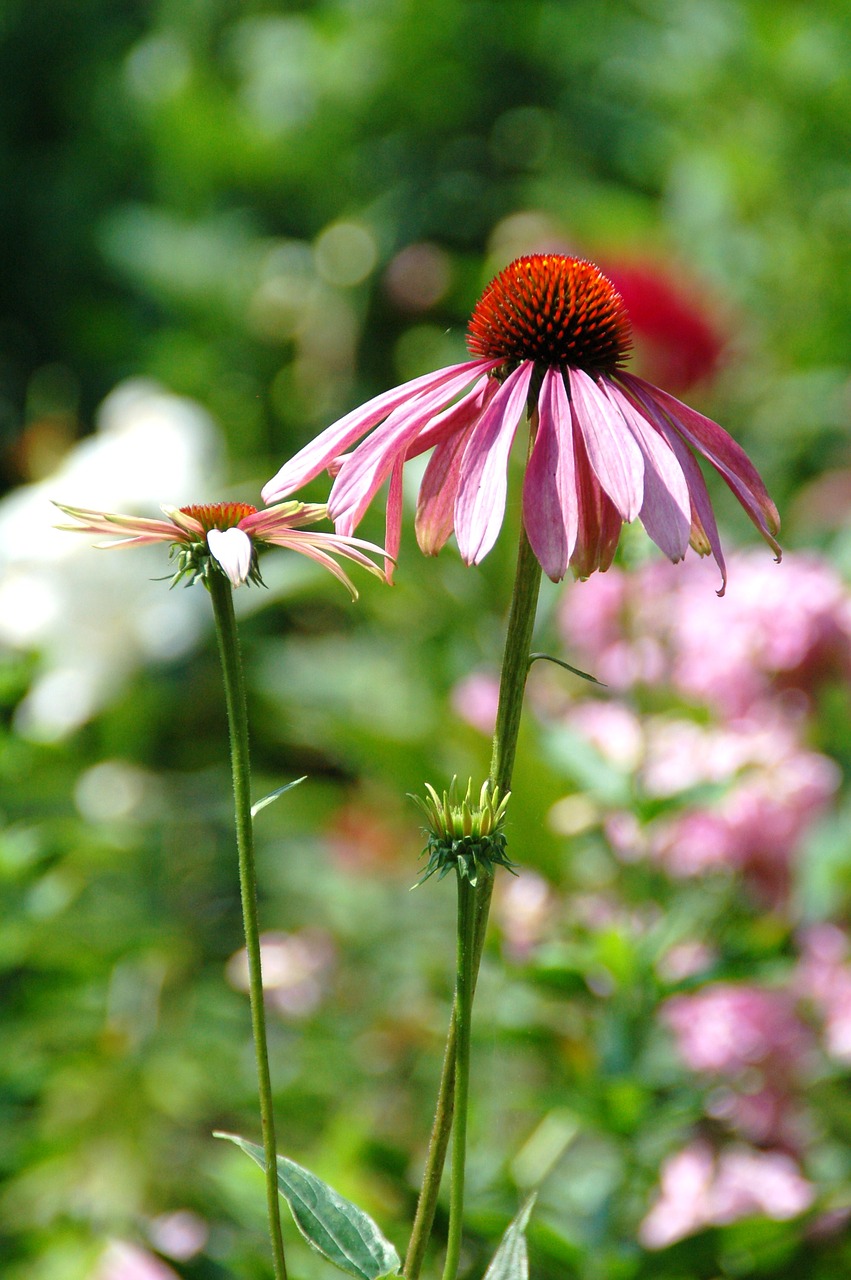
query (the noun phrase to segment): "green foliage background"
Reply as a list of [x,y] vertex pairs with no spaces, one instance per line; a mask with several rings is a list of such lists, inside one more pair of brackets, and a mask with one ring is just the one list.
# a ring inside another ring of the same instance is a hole
[[[510,243],[538,231],[600,261],[649,260],[696,282],[731,343],[723,373],[689,399],[731,428],[755,459],[783,513],[785,546],[827,542],[798,496],[813,477],[848,467],[848,346],[851,333],[851,10],[840,0],[344,0],[296,4],[226,0],[6,0],[0,12],[0,427],[7,489],[40,479],[93,424],[97,405],[125,377],[143,375],[201,403],[225,432],[229,491],[186,495],[186,502],[255,494],[286,457],[359,399],[461,355],[467,314]],[[266,1276],[262,1191],[254,1168],[210,1139],[213,1128],[257,1133],[246,998],[227,983],[225,965],[241,943],[218,669],[209,631],[183,658],[136,669],[98,716],[59,742],[22,735],[14,713],[46,657],[11,649],[3,655],[0,872],[0,1260],[8,1280],[94,1280],[107,1239],[157,1244],[149,1224],[186,1209],[207,1224],[202,1251],[167,1264],[183,1277]],[[428,562],[416,550],[409,518],[394,589],[364,581],[356,607],[335,584],[293,569],[244,618],[258,796],[303,772],[310,780],[258,820],[263,922],[270,931],[317,930],[335,956],[320,1002],[302,1015],[273,1018],[273,1067],[282,1146],[376,1216],[401,1249],[412,1211],[451,985],[453,907],[448,882],[409,894],[421,841],[408,792],[487,769],[488,741],[451,711],[450,692],[465,673],[497,666],[512,562],[512,525],[480,570],[464,569],[452,548]],[[708,1232],[655,1255],[635,1243],[661,1164],[700,1113],[697,1084],[659,1064],[657,947],[614,928],[565,940],[556,958],[537,967],[503,962],[497,929],[479,992],[470,1206],[470,1274],[477,1276],[523,1191],[552,1165],[531,1232],[532,1273],[539,1277],[834,1276],[850,1261],[842,1233],[808,1242],[802,1223],[763,1222]],[[603,846],[577,851],[545,821],[552,804],[578,784],[530,717],[521,746],[512,811],[512,857],[543,874],[562,897],[612,874]],[[672,929],[727,920],[739,975],[782,971],[791,926],[703,886],[674,889],[632,867],[620,885],[625,901],[661,896]],[[823,1082],[831,1128],[816,1136],[814,1169],[841,1208],[851,1194],[851,1111],[841,1078]],[[404,248],[428,243],[447,282],[430,306],[406,310],[388,287],[388,268]],[[123,817],[96,819],[79,801],[81,783],[106,761],[131,771],[140,799]],[[843,694],[812,733],[848,765]],[[832,910],[846,907],[851,857],[839,835]],[[724,493],[718,504],[728,539],[746,541],[746,525]],[[562,589],[546,588],[541,634],[556,646],[552,620]],[[294,1275],[310,1280],[328,1272],[296,1244]],[[602,1000],[590,980],[601,965],[614,976],[615,994]],[[361,532],[381,541],[381,515],[371,514]],[[840,537],[827,550],[847,563]]]

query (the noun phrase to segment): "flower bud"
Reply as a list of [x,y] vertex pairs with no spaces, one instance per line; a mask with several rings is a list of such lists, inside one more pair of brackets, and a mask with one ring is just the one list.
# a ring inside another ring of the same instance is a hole
[[440,880],[454,868],[459,876],[475,886],[480,875],[493,876],[495,865],[501,865],[513,872],[513,865],[505,853],[507,840],[502,830],[510,791],[500,798],[498,787],[492,787],[488,780],[483,783],[477,801],[473,797],[471,778],[463,799],[458,799],[457,778],[453,777],[449,789],[440,796],[430,784],[426,783],[427,798],[412,797],[426,815],[427,844],[422,853],[430,858],[418,885],[437,872]]

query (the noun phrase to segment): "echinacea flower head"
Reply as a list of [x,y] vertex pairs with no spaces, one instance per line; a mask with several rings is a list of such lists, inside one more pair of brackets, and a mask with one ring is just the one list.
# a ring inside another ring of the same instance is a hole
[[59,528],[95,535],[107,535],[111,540],[100,545],[108,548],[166,542],[176,566],[173,583],[185,577],[188,584],[207,580],[212,572],[223,572],[234,588],[246,583],[262,583],[258,563],[258,551],[272,545],[296,551],[327,569],[357,597],[354,585],[335,557],[351,560],[382,579],[384,574],[365,552],[383,556],[383,549],[370,543],[337,534],[304,529],[327,515],[325,506],[293,501],[258,510],[249,504],[234,502],[163,508],[164,520],[95,511],[55,504],[76,523]]
[[689,544],[701,555],[713,554],[726,581],[724,560],[711,502],[695,453],[706,459],[721,475],[779,559],[777,511],[747,454],[720,426],[624,368],[632,341],[627,307],[610,281],[591,262],[556,254],[537,254],[517,259],[490,282],[476,306],[467,332],[471,360],[416,378],[365,403],[328,428],[287,463],[262,491],[265,502],[289,495],[325,468],[337,473],[327,507],[339,533],[351,535],[383,482],[389,478],[386,544],[395,559],[401,533],[402,471],[405,462],[433,448],[421,483],[416,520],[417,541],[426,554],[436,554],[454,531],[463,560],[478,564],[494,545],[506,509],[508,457],[521,420],[528,415],[532,437],[523,485],[523,520],[532,548],[547,576],[558,582],[570,567],[580,579],[611,565],[623,523],[639,519],[650,537],[673,562],[682,559]]

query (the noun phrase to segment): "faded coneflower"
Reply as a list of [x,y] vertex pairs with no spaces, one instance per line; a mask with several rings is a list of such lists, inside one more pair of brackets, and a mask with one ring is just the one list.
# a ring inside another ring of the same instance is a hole
[[[287,463],[262,491],[267,503],[289,495],[326,467],[337,473],[327,507],[339,533],[350,536],[388,475],[387,550],[395,558],[400,541],[403,464],[434,447],[421,484],[416,521],[417,539],[423,552],[436,555],[454,530],[462,557],[468,564],[480,562],[496,541],[505,511],[508,455],[520,422],[528,413],[533,437],[523,488],[523,521],[534,552],[549,578],[560,581],[569,566],[579,578],[610,566],[623,523],[639,518],[651,538],[673,562],[682,559],[689,544],[701,555],[713,554],[726,581],[723,555],[708,492],[692,449],[715,466],[778,557],[778,514],[758,474],[743,450],[720,426],[623,368],[632,341],[626,306],[610,281],[592,263],[554,253],[519,257],[490,283],[475,308],[468,330],[469,361],[424,375],[370,400],[329,427]],[[369,437],[346,456],[345,450],[370,431]]]
[[339,579],[356,599],[357,590],[334,556],[351,560],[381,578],[384,574],[363,552],[384,555],[383,549],[363,540],[301,528],[327,516],[325,506],[292,501],[259,511],[249,504],[235,502],[187,506],[179,509],[163,508],[166,519],[150,519],[55,504],[76,523],[62,527],[74,532],[113,536],[111,541],[100,545],[107,547],[141,545],[159,542],[171,543],[171,554],[176,563],[175,581],[185,576],[189,582],[206,579],[215,565],[223,572],[234,588],[246,582],[261,582],[257,560],[257,550],[273,545],[293,550],[315,561]]

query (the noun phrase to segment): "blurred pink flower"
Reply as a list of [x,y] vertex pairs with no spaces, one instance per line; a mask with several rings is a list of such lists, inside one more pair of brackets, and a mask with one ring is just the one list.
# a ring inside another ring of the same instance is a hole
[[815,1189],[802,1175],[796,1162],[784,1152],[759,1151],[743,1146],[731,1147],[715,1155],[706,1142],[696,1141],[666,1160],[660,1172],[660,1194],[639,1228],[639,1240],[648,1249],[661,1249],[710,1226],[728,1224],[751,1216],[762,1216],[784,1222],[803,1213],[814,1203]]
[[[477,564],[492,548],[502,523],[506,501],[508,456],[521,419],[530,411],[534,440],[523,484],[523,520],[534,551],[548,577],[560,581],[569,566],[581,578],[610,566],[623,523],[639,518],[653,541],[674,562],[682,559],[689,544],[702,555],[712,553],[726,581],[723,555],[706,486],[692,450],[704,457],[722,476],[779,559],[777,513],[758,474],[740,446],[716,424],[622,367],[631,343],[628,313],[615,288],[592,263],[558,254],[537,254],[517,259],[490,283],[475,308],[467,336],[472,360],[424,375],[378,396],[329,427],[284,466],[263,490],[264,501],[274,501],[291,493],[327,467],[337,472],[328,507],[340,533],[351,535],[382,483],[389,477],[386,539],[389,556],[395,557],[400,543],[403,463],[435,447],[420,487],[416,526],[419,545],[426,554],[437,554],[454,530],[463,561]],[[344,451],[368,434],[349,456]]]
[[[838,767],[829,757],[802,749],[796,729],[786,718],[760,707],[761,716],[719,727],[658,715],[640,720],[621,700],[590,698],[572,704],[561,714],[564,724],[588,742],[610,764],[632,775],[647,798],[679,801],[678,808],[668,804],[659,817],[642,827],[632,813],[616,809],[603,815],[604,830],[614,851],[626,862],[652,856],[676,877],[696,876],[723,869],[741,874],[764,902],[777,907],[785,904],[791,887],[794,862],[809,831],[826,812],[842,780]],[[690,793],[707,785],[723,792],[697,807]]]
[[851,1064],[851,948],[847,935],[834,924],[820,924],[807,929],[803,936],[802,954],[796,978],[796,988],[804,998],[813,1003],[824,1021],[824,1041],[826,1052],[838,1061]]
[[[667,765],[649,749],[644,781],[650,794],[675,794],[703,781],[730,783],[726,791],[711,807],[690,807],[670,818],[659,819],[648,831],[649,850],[675,876],[695,876],[725,867],[740,873],[768,905],[782,906],[789,896],[795,859],[810,828],[824,815],[840,784],[839,768],[828,757],[801,749],[787,725],[768,718],[765,723],[741,722],[738,733],[731,730],[711,731],[692,724]],[[668,737],[667,750],[677,739]]]
[[786,992],[767,990],[754,986],[717,983],[694,994],[674,996],[662,1006],[661,1017],[674,1034],[680,1057],[692,1071],[724,1082],[707,1096],[706,1113],[755,1143],[799,1149],[804,1133],[804,1116],[799,1097],[800,1077],[812,1047],[812,1036],[796,1014],[791,996]]
[[791,999],[787,993],[767,990],[753,985],[716,983],[693,994],[672,996],[662,1007],[662,1019],[674,1033],[679,1053],[686,1065],[695,1072],[734,1077],[753,1067],[770,1065],[773,1074],[786,1075],[799,1064],[811,1041],[807,1030],[795,1013]]
[[452,691],[451,702],[453,709],[459,717],[481,732],[489,736],[493,734],[498,709],[499,681],[498,675],[485,672],[473,672],[456,683]]
[[622,770],[631,772],[637,768],[643,757],[644,743],[641,720],[632,710],[619,701],[588,698],[574,704],[566,714],[565,721],[568,726],[581,734],[605,760]]
[[505,950],[513,960],[520,962],[527,959],[534,948],[541,940],[554,914],[556,903],[552,888],[543,877],[534,872],[521,869],[516,876],[499,878],[495,895],[494,914],[501,931]]
[[353,561],[382,579],[384,573],[364,554],[365,550],[382,556],[383,550],[373,544],[331,533],[307,531],[301,527],[326,517],[326,508],[292,501],[259,511],[249,504],[232,502],[163,509],[166,519],[153,519],[103,512],[55,504],[76,523],[61,528],[86,534],[107,536],[112,540],[99,545],[106,547],[124,547],[166,542],[176,549],[177,577],[188,574],[190,581],[205,578],[213,563],[228,578],[234,588],[246,582],[261,582],[257,565],[257,549],[274,545],[298,552],[321,565],[342,582],[356,599],[357,592],[349,577],[333,557],[338,556]]
[[114,1240],[107,1247],[91,1280],[179,1280],[177,1273],[171,1268],[146,1250],[124,1241]]
[[702,940],[687,940],[675,944],[661,956],[656,967],[662,978],[669,983],[680,982],[706,971],[717,961],[718,952]]
[[707,590],[707,567],[693,560],[674,573],[663,561],[650,564],[629,575],[615,568],[580,591],[567,591],[562,607],[561,626],[575,658],[613,689],[625,689],[637,683],[669,683],[683,695],[734,717],[747,713],[755,704],[775,694],[790,692],[811,700],[823,681],[851,677],[851,594],[832,566],[812,555],[787,555],[782,576],[769,572],[760,556],[750,551],[733,556],[731,586],[722,605]]
[[209,1227],[206,1221],[197,1214],[186,1208],[159,1215],[150,1222],[149,1229],[150,1239],[159,1252],[179,1261],[186,1261],[197,1256],[204,1248],[209,1238]]

